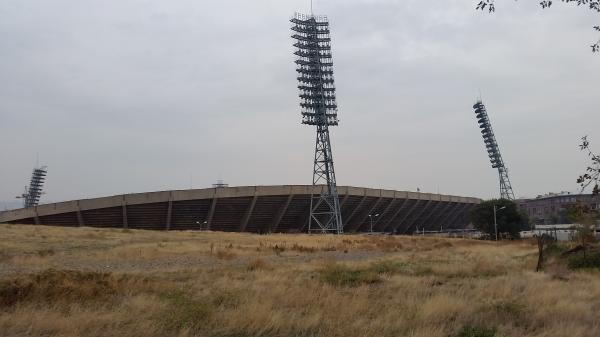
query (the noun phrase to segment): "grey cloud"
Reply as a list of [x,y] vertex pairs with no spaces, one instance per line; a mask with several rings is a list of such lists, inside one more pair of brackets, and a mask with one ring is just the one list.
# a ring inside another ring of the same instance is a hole
[[[0,200],[10,200],[23,189],[38,151],[42,162],[50,166],[46,200],[57,200],[163,189],[189,188],[191,173],[194,187],[208,186],[220,177],[235,185],[310,183],[315,130],[299,124],[300,120],[288,19],[295,10],[307,10],[307,1],[250,1],[234,0],[215,2],[179,1],[20,1],[0,4],[0,139],[5,159],[0,170]],[[497,181],[488,161],[470,107],[481,88],[518,196],[531,196],[551,190],[575,190],[574,179],[587,160],[576,148],[580,135],[589,134],[594,143],[593,126],[600,123],[597,106],[599,60],[586,47],[595,36],[591,29],[599,17],[566,7],[544,11],[525,1],[504,4],[493,16],[474,11],[473,1],[315,1],[316,11],[326,13],[331,19],[341,125],[331,132],[339,184],[426,191],[485,197],[496,196]]]

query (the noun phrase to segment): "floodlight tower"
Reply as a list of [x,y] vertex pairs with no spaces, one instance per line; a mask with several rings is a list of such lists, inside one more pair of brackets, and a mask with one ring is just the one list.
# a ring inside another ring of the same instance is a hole
[[503,161],[486,109],[480,98],[474,106],[473,106],[479,125],[490,160],[493,168],[498,169],[500,189],[500,197],[504,199],[513,200],[515,199],[513,191],[508,174],[508,171]]
[[46,165],[41,167],[37,167],[33,169],[32,175],[29,186],[25,188],[25,192],[21,195],[16,198],[23,198],[24,208],[37,206],[40,198],[43,193],[42,190],[46,175],[47,175],[47,169]]
[[296,58],[296,67],[302,119],[302,124],[313,125],[317,127],[313,175],[313,186],[319,186],[324,187],[319,195],[311,195],[310,213],[308,227],[309,233],[313,231],[343,233],[343,227],[337,188],[330,140],[329,127],[338,125],[336,96],[334,83],[329,24],[327,17],[296,13],[291,20]]

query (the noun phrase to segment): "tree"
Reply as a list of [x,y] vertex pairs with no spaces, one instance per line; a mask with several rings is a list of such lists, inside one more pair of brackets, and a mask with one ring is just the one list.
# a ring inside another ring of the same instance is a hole
[[543,268],[544,263],[545,259],[544,255],[545,247],[549,244],[553,242],[554,240],[552,237],[547,234],[542,234],[537,236],[538,252],[538,261],[536,267],[536,272],[540,272]]
[[[579,6],[583,5],[583,8],[587,8],[590,10],[600,13],[600,0],[560,0],[565,3]],[[495,12],[495,0],[480,0],[475,9],[484,11],[487,7],[489,13]],[[542,8],[546,9],[551,7],[554,1],[544,0],[539,3]],[[592,48],[592,52],[600,52],[600,39],[590,46]],[[600,25],[597,25],[592,28],[600,33]]]
[[519,210],[517,204],[511,200],[503,199],[491,199],[483,202],[473,208],[470,213],[470,219],[472,223],[477,229],[494,237],[495,237],[494,214],[494,207],[495,205],[497,210],[496,215],[498,233],[509,233],[512,238],[518,238],[521,228],[528,223],[527,216]]
[[[600,210],[591,208],[578,202],[568,207],[569,219],[578,224],[577,235],[577,241],[579,241],[583,250],[583,256],[584,260],[587,258],[586,253],[588,243],[595,241],[595,224],[600,217]],[[600,194],[599,186],[600,174],[600,157],[592,151],[587,136],[584,136],[580,145],[580,150],[586,152],[591,161],[590,165],[586,168],[586,172],[578,177],[577,182],[581,188],[583,194],[588,187],[593,186],[592,191],[592,195],[598,198]]]
[[588,186],[593,186],[592,194],[596,196],[600,194],[599,184],[600,176],[600,156],[596,154],[591,150],[589,140],[588,142],[587,136],[584,136],[580,145],[580,150],[587,152],[588,158],[589,156],[591,160],[591,164],[586,168],[586,173],[578,177],[577,182],[581,187],[583,193]]
[[594,230],[594,223],[597,216],[596,212],[595,212],[585,205],[579,202],[567,206],[567,209],[570,221],[578,225],[575,238],[583,251],[583,259],[587,259],[586,253],[589,243],[593,242],[595,241]]

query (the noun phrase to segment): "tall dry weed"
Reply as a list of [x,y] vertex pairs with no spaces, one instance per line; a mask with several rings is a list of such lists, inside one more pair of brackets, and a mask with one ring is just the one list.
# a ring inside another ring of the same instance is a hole
[[[516,242],[499,244],[459,239],[363,235],[328,236],[314,235],[253,235],[245,233],[120,231],[82,228],[65,229],[11,226],[0,230],[0,250],[10,257],[1,261],[0,277],[7,300],[0,308],[0,336],[80,336],[119,337],[143,335],[147,337],[178,336],[261,336],[270,337],[293,336],[376,337],[385,336],[459,337],[494,332],[495,337],[596,337],[600,327],[596,314],[600,308],[600,272],[564,270],[565,278],[558,278],[550,272],[535,274],[535,245]],[[233,254],[232,258],[217,258],[219,250]],[[41,256],[36,251],[50,249],[56,253]],[[54,271],[37,271],[49,265],[56,266]],[[118,271],[107,272],[107,266]]]

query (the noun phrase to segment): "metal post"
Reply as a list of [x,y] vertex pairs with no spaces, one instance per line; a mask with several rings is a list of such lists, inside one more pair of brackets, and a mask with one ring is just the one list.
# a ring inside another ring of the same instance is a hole
[[370,214],[368,216],[370,220],[370,231],[372,234],[373,230],[373,218],[377,218],[380,214],[378,213],[374,215]]
[[495,204],[493,207],[494,220],[495,234],[495,240],[498,241],[498,237],[497,220],[497,211],[501,210],[506,208],[506,206],[500,207],[502,208],[497,208],[497,207]]
[[498,236],[497,223],[496,210],[497,212],[496,205],[494,205],[493,208],[494,221],[495,233],[495,241],[498,241]]
[[201,221],[196,221],[196,223],[199,227],[199,230],[202,231],[204,227],[208,227],[206,226],[208,222],[207,221],[199,222]]

